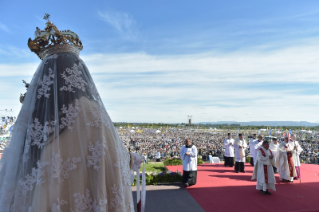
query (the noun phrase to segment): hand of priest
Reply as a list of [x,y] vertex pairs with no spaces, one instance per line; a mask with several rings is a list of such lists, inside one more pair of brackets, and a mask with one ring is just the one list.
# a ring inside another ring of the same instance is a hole
[[186,152],[185,155],[190,155],[190,153],[188,152]]
[[275,157],[272,155],[270,155],[269,158],[272,159]]

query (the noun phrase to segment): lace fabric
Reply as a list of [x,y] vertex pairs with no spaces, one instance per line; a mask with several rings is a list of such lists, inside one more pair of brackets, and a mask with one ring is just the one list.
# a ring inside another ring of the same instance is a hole
[[93,211],[134,211],[130,183],[130,156],[119,138],[105,109],[89,72],[83,61],[76,55],[72,53],[59,53],[45,58],[38,68],[31,82],[13,131],[10,143],[4,151],[0,164],[0,212],[9,211],[72,211],[76,212]]

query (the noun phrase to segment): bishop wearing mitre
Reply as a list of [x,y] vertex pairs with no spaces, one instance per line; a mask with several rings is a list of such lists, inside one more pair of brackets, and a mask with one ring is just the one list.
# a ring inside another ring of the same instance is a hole
[[289,133],[287,133],[284,138],[284,142],[283,142],[279,145],[276,157],[277,157],[276,163],[276,167],[277,167],[280,179],[282,179],[282,182],[293,182],[293,178],[297,176],[295,166],[294,155],[296,154],[294,142],[289,142]]
[[267,190],[270,189],[276,191],[275,186],[276,180],[274,174],[273,166],[275,162],[275,158],[272,152],[269,148],[269,142],[267,141],[263,141],[262,145],[257,151],[256,163],[254,169],[253,173],[252,180],[257,179],[257,184],[256,189],[261,191],[260,192],[265,195],[268,194],[272,194]]

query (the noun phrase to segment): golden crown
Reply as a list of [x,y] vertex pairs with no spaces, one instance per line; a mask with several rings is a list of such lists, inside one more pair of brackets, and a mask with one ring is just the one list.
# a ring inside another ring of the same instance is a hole
[[50,15],[45,13],[44,19],[47,20],[46,26],[45,30],[41,30],[36,26],[35,37],[33,41],[30,37],[27,44],[32,52],[36,53],[41,60],[46,57],[53,54],[64,52],[71,52],[79,55],[79,53],[83,48],[82,43],[77,34],[69,30],[59,31],[57,27],[51,22],[49,20]]

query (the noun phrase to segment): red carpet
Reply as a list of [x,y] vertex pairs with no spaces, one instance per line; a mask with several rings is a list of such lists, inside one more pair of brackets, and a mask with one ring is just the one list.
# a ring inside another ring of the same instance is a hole
[[[306,211],[308,212],[319,211],[319,165],[302,164],[301,169],[301,173],[302,181],[300,186],[299,181],[294,181],[294,183],[282,183],[279,179],[277,173],[276,176],[277,181],[276,188],[277,191],[270,191],[273,195],[262,195],[256,189],[256,181],[251,181],[253,168],[250,164],[245,164],[245,169],[246,173],[235,173],[233,168],[223,166],[223,164],[207,164],[198,166],[197,180],[197,184],[186,189],[201,206],[206,211],[221,211],[225,212],[230,211],[234,211],[238,212],[245,211],[253,212],[272,211]],[[170,171],[174,171],[178,170],[182,172],[182,166],[166,166]]]

